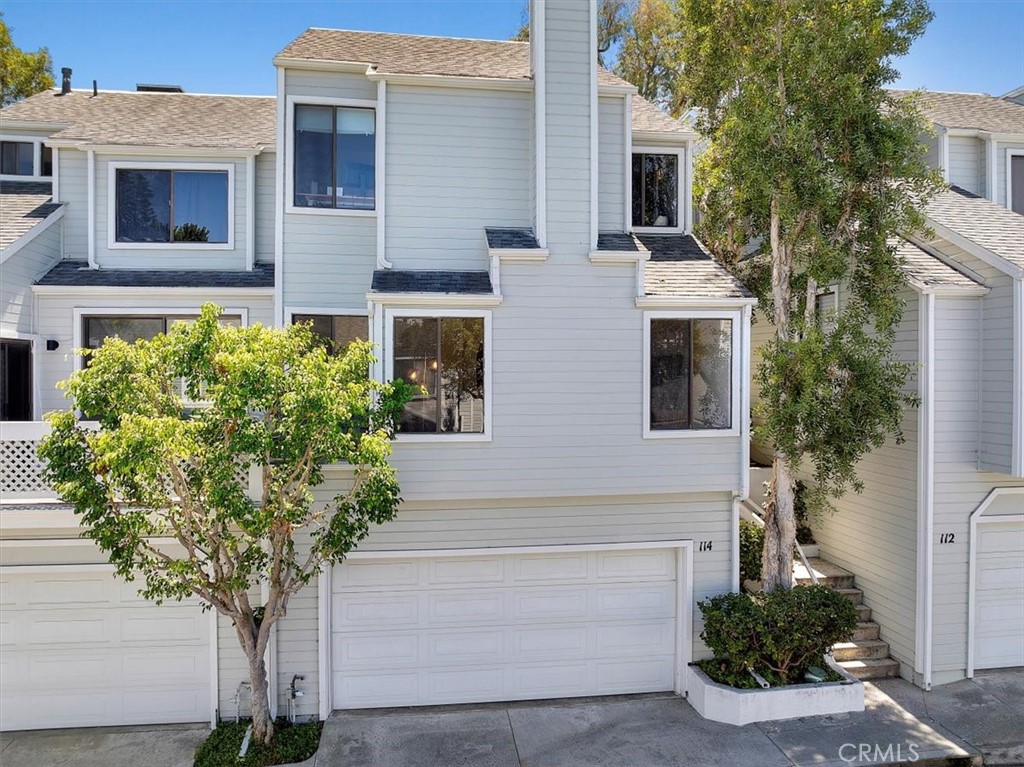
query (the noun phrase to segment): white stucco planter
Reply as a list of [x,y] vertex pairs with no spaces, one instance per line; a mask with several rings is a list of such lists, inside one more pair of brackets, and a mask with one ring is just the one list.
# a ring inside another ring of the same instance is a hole
[[738,689],[714,682],[696,665],[687,666],[689,679],[687,700],[701,716],[707,719],[736,725],[809,716],[864,711],[864,683],[848,674],[828,657],[826,663],[845,678],[840,682],[828,682],[763,689]]

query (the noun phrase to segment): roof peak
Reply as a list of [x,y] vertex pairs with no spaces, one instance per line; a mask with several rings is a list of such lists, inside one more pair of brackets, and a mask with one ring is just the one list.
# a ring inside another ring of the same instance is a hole
[[427,39],[446,40],[457,40],[473,42],[499,43],[513,45],[529,45],[529,41],[502,40],[487,38],[478,38],[441,35],[429,35],[408,33],[385,32],[370,30],[345,29],[322,27],[310,27],[306,31],[314,31],[337,32],[395,37]]

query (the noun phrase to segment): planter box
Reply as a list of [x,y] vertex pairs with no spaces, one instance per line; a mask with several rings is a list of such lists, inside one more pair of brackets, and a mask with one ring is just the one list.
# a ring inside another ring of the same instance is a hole
[[735,725],[745,725],[750,723],[838,713],[864,711],[864,683],[848,674],[830,658],[825,658],[826,665],[844,677],[844,681],[806,684],[764,689],[738,689],[714,682],[695,664],[688,665],[688,681],[687,700],[703,718]]
[[[808,559],[819,556],[819,545],[815,543],[816,544],[801,544],[801,547],[805,555]],[[797,559],[799,560],[798,554]]]

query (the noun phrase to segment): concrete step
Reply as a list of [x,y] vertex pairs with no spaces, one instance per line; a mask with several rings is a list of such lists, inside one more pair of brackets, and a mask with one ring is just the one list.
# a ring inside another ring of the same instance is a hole
[[854,587],[854,574],[847,570],[819,557],[810,557],[808,561],[810,572],[798,559],[794,565],[794,575],[796,583],[802,585],[811,585],[813,581],[810,574],[812,570],[819,584],[838,589],[848,589]]
[[832,649],[833,655],[837,661],[883,659],[889,656],[889,646],[886,642],[879,640],[858,640],[849,642],[843,642],[835,644]]
[[859,679],[864,680],[895,677],[899,675],[899,663],[890,658],[882,659],[862,659],[838,661],[838,665],[842,667],[846,672]]
[[857,604],[855,607],[857,611],[859,622],[866,622],[871,620],[872,612],[871,608],[863,604]]
[[878,640],[880,633],[880,625],[872,621],[859,621],[852,637],[852,641],[873,640]]
[[861,590],[854,588],[837,588],[836,591],[849,599],[856,605],[861,605],[863,596],[863,592]]

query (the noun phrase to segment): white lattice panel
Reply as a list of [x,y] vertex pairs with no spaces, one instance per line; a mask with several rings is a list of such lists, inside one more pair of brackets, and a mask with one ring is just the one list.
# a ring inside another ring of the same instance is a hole
[[0,496],[21,495],[51,495],[53,491],[43,478],[44,464],[37,454],[37,449],[40,443],[36,440],[18,439],[2,439],[0,443]]

